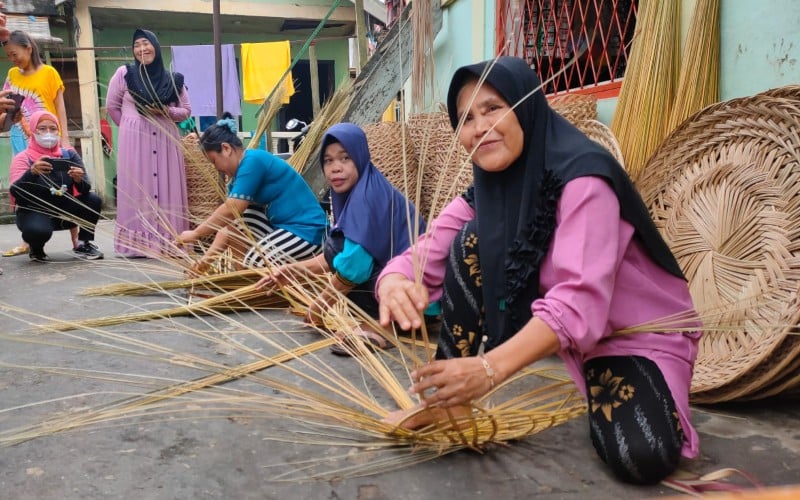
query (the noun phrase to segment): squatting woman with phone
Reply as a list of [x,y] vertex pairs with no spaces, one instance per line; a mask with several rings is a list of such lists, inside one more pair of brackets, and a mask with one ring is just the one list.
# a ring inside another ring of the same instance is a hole
[[15,208],[16,223],[30,249],[29,254],[31,260],[41,262],[49,260],[43,248],[54,231],[78,228],[79,245],[72,251],[77,257],[91,260],[103,258],[102,254],[93,243],[95,227],[99,219],[102,202],[98,196],[90,191],[91,187],[82,160],[75,150],[59,147],[59,128],[56,116],[46,111],[38,111],[31,116],[30,120],[33,136],[27,149],[15,156],[11,163],[10,172],[12,204]]

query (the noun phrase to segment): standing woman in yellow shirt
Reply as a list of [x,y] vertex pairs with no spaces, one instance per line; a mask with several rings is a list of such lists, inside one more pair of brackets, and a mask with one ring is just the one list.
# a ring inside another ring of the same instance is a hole
[[[26,144],[21,150],[25,150],[30,134],[26,122],[35,111],[46,110],[57,116],[61,130],[65,131],[61,138],[61,147],[70,147],[69,139],[66,133],[68,129],[64,97],[64,85],[60,76],[55,68],[43,63],[36,42],[26,33],[22,31],[15,31],[10,34],[9,40],[5,43],[4,48],[9,60],[14,66],[10,68],[3,89],[9,89],[25,97],[21,107],[22,119],[22,131],[26,134],[23,138]],[[16,146],[21,145],[12,141],[12,145],[15,153],[19,152]]]
[[[28,121],[31,115],[40,110],[49,111],[58,118],[59,129],[63,131],[60,140],[61,147],[71,148],[67,132],[68,128],[64,97],[64,84],[57,70],[51,66],[43,63],[36,43],[25,31],[12,31],[4,45],[5,52],[9,60],[14,66],[9,69],[3,89],[9,89],[13,92],[24,96],[20,111],[22,120],[12,126],[10,134],[13,156],[27,149],[31,132],[28,125]],[[23,243],[2,255],[11,256],[29,252],[27,246]],[[73,248],[76,244],[77,231],[72,231]]]

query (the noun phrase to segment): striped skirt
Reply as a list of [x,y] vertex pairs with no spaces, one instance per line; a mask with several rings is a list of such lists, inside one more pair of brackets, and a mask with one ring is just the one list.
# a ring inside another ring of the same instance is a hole
[[244,211],[242,218],[249,232],[256,242],[246,253],[243,259],[243,265],[249,268],[264,267],[267,260],[271,265],[278,265],[306,259],[314,256],[321,250],[321,246],[310,243],[287,230],[272,227],[262,208],[249,208]]

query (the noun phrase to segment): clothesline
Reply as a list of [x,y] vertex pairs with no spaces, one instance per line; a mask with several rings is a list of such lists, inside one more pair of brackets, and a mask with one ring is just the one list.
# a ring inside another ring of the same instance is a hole
[[[132,51],[132,47],[128,46],[111,46],[89,47],[65,47],[56,45],[47,49],[51,52],[64,51],[95,50],[113,50]],[[335,37],[317,37],[315,43],[319,41],[323,41],[342,40],[352,38],[351,36],[339,36]],[[236,48],[240,48],[242,43],[264,43],[262,42],[238,42],[240,43],[226,44],[227,45],[232,45]],[[291,44],[304,44],[307,40],[287,40]],[[193,44],[189,44],[175,45],[179,47],[197,45],[212,45],[212,43],[202,44],[197,43]],[[173,47],[172,45],[161,45],[161,49],[169,49]],[[281,40],[270,40],[273,41],[283,41]]]

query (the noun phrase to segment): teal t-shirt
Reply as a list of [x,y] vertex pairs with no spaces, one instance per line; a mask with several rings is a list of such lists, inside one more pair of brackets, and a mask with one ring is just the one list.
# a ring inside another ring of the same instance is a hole
[[265,206],[265,214],[271,226],[288,231],[310,243],[320,245],[325,233],[327,219],[318,201],[305,181],[288,163],[266,151],[260,150],[246,150],[235,175],[228,186],[229,198],[246,200],[252,205]]
[[333,260],[333,268],[345,279],[356,284],[361,284],[369,280],[372,275],[375,261],[365,248],[349,239],[345,238],[342,252],[336,255]]

